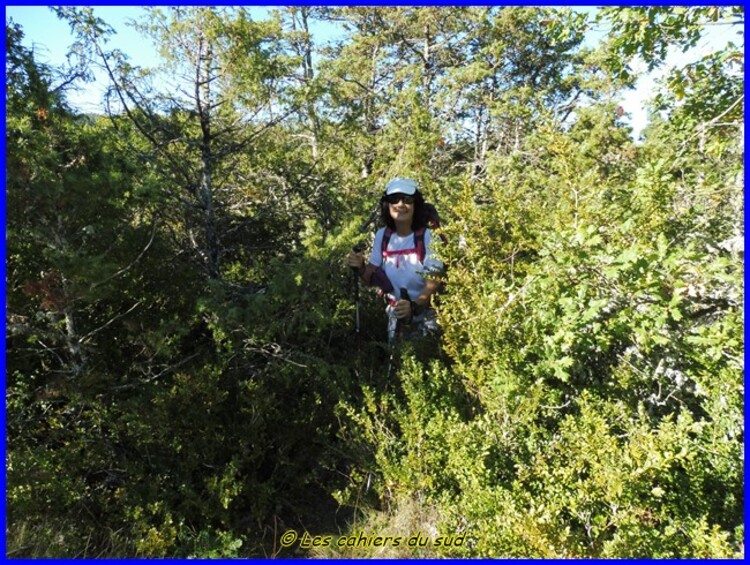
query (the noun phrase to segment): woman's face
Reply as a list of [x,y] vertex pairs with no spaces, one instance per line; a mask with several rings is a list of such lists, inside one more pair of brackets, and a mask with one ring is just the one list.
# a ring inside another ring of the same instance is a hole
[[401,194],[394,194],[387,197],[390,214],[394,222],[407,222],[411,223],[413,219],[415,206],[413,197]]

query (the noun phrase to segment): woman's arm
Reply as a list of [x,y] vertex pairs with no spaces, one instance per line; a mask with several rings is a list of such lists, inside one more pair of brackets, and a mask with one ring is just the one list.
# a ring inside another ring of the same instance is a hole
[[364,284],[369,286],[371,283],[372,276],[376,268],[375,266],[369,263],[365,264],[363,263],[361,267],[357,270],[360,277]]
[[421,308],[425,308],[430,306],[431,302],[431,296],[439,290],[440,284],[439,282],[431,279],[425,279],[425,285],[424,287],[418,296],[416,301],[417,305]]
[[359,252],[352,251],[348,254],[346,259],[347,265],[356,271],[358,275],[365,285],[370,285],[373,273],[377,267],[366,262],[364,256]]

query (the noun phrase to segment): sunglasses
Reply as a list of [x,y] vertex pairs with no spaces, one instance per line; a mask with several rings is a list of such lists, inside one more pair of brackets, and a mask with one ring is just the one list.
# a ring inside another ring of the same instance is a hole
[[402,194],[394,194],[386,196],[386,200],[387,202],[392,205],[396,204],[402,200],[406,205],[413,205],[415,201],[414,197]]

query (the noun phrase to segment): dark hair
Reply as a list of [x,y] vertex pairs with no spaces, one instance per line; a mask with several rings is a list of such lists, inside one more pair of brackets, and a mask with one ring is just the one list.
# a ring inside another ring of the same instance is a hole
[[[415,231],[427,226],[427,216],[424,207],[425,201],[423,196],[419,190],[416,191],[414,195],[414,213],[412,223],[412,230]],[[389,204],[388,204],[385,193],[380,200],[381,220],[385,225],[393,230],[396,229],[395,223],[390,214]]]

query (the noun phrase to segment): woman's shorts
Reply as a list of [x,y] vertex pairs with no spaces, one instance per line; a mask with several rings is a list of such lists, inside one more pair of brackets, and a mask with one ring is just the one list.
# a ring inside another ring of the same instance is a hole
[[397,338],[407,340],[415,340],[431,336],[437,336],[440,332],[440,328],[437,322],[437,316],[435,310],[431,308],[426,309],[420,314],[412,317],[410,321],[399,320],[395,317],[393,307],[389,305],[385,308],[388,315],[388,342],[393,343]]

